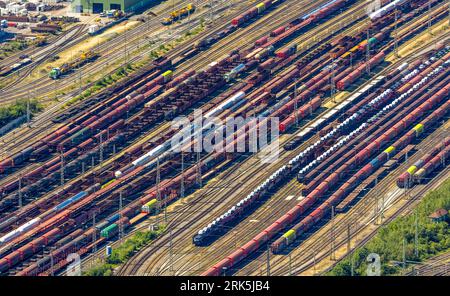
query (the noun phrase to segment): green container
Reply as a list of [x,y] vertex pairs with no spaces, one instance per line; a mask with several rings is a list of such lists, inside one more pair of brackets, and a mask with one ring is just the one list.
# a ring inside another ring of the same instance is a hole
[[373,38],[370,38],[368,42],[369,42],[370,45],[377,43],[378,41],[375,37],[371,37]]
[[102,230],[101,231],[100,235],[105,238],[109,238],[110,236],[114,234],[114,232],[118,227],[118,225],[116,224],[111,224],[111,225],[107,227]]
[[87,126],[76,133],[72,136],[72,142],[74,143],[78,143],[83,136],[87,135],[89,136],[91,132],[89,128]]

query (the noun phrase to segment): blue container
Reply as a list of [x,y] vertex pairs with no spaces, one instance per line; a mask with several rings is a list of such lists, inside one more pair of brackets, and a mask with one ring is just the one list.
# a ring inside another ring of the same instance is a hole
[[70,199],[72,201],[70,202],[75,202],[86,196],[88,194],[84,191],[83,191],[79,193],[74,196]]
[[58,211],[64,208],[70,204],[71,202],[71,200],[69,199],[65,201],[54,207],[54,211]]
[[118,213],[116,214],[115,214],[107,219],[107,220],[109,223],[113,223],[119,220],[120,216],[120,214]]
[[242,106],[247,102],[247,99],[244,99],[240,101],[231,108],[232,111],[235,111]]
[[245,64],[241,63],[232,70],[233,71],[237,73],[238,73],[245,69]]
[[65,201],[54,207],[53,211],[58,211],[79,200],[88,194],[84,191],[83,191],[79,193]]

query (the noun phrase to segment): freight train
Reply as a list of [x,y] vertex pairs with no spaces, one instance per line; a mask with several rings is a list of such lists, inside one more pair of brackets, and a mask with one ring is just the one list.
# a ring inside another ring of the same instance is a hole
[[[74,203],[69,207],[63,209],[44,224],[42,223],[31,231],[35,234],[46,230],[48,225],[55,225],[52,223],[61,223],[65,219],[69,218],[67,213],[71,213],[70,216],[76,215],[80,212],[83,207],[80,203],[87,205],[94,199],[117,186],[122,183],[123,179],[120,179],[106,187],[102,188],[92,196],[89,195],[82,200],[78,201],[78,205],[75,207]],[[124,210],[123,215],[129,217],[133,217],[136,213],[137,208],[130,209],[128,208]],[[127,177],[133,178],[143,169],[139,168]],[[77,224],[81,222],[87,218],[82,218]],[[225,108],[227,107],[222,105],[217,108]],[[48,243],[52,243],[50,240]],[[140,210],[141,206],[138,207]],[[194,102],[194,100],[191,101]]]
[[[5,159],[0,162],[0,174],[4,174],[8,170],[22,164],[32,156],[37,157],[46,151],[50,150],[50,146],[54,147],[58,145],[62,140],[72,136],[83,128],[89,127],[91,130],[102,127],[114,120],[122,114],[124,114],[138,105],[145,97],[141,94],[147,92],[147,96],[152,91],[157,92],[159,84],[168,82],[172,78],[171,73],[167,72],[163,72],[159,78],[135,91],[128,96],[112,102],[108,105],[102,105],[98,111],[98,108],[86,113],[77,119],[77,121],[66,124],[34,145],[17,154]],[[164,71],[171,67],[171,60],[160,60],[154,62],[156,69],[160,69]],[[81,133],[76,138],[78,143],[74,142],[70,143],[72,147],[77,144],[81,144],[84,137]],[[100,112],[96,114],[92,112]],[[49,163],[48,167],[52,166]],[[0,190],[2,193],[5,190]]]
[[162,24],[165,25],[170,25],[175,22],[189,16],[190,15],[195,12],[196,8],[192,3],[189,3],[187,6],[175,11],[171,12],[169,16],[169,17],[163,19]]
[[[435,166],[431,166],[431,169],[427,168],[423,169],[426,165],[432,161],[436,156],[444,151],[450,144],[450,137],[448,137],[441,142],[437,145],[430,151],[417,161],[411,166],[402,174],[398,177],[397,184],[399,188],[411,188],[417,181],[421,179],[421,176],[425,174],[426,171],[433,171]],[[415,128],[418,132],[422,132],[424,128],[423,124],[418,124]],[[449,159],[438,156],[437,159]],[[441,156],[445,157],[445,153]]]
[[235,26],[240,26],[244,24],[250,20],[261,14],[268,9],[283,2],[285,0],[268,0],[258,4],[244,13],[239,16],[235,18],[231,21],[231,24]]
[[49,73],[49,77],[53,79],[57,79],[71,71],[75,69],[80,67],[86,63],[90,62],[99,56],[97,52],[91,51],[87,51],[89,52],[83,53],[82,53],[78,58],[74,60],[64,64],[60,67],[56,67],[52,69]]
[[410,0],[396,0],[382,7],[378,10],[370,14],[369,17],[371,20],[375,20],[380,18],[388,14],[398,8],[402,5],[408,2],[410,2]]
[[[240,262],[246,257],[257,249],[262,245],[264,245],[280,231],[289,225],[302,213],[313,205],[320,196],[321,196],[337,182],[339,174],[332,174],[323,182],[298,205],[259,234],[253,239],[204,273],[203,275],[218,275],[222,273],[225,268],[228,270]],[[407,126],[404,120],[388,131],[391,131],[383,136],[390,138],[382,140],[383,144],[376,142],[367,143],[371,147],[361,150],[353,159],[353,164],[345,167],[346,170],[353,168],[357,165],[363,164],[372,153],[376,151],[390,139],[399,134],[400,129]],[[449,89],[445,88],[432,97],[433,103],[426,102],[417,108],[417,113],[411,112],[411,119],[406,119],[409,123],[415,118],[423,115],[424,110],[430,109],[435,104],[448,94]],[[416,92],[419,88],[423,90],[423,86],[425,82],[439,74],[445,74],[443,64],[449,64],[446,60],[441,61],[441,65],[431,69],[431,71],[420,80],[418,85],[413,84],[409,87]],[[323,209],[319,208],[314,212],[316,216],[307,218],[308,222],[306,225],[317,222],[323,215]],[[287,232],[280,241],[285,244],[292,242],[295,232],[295,228],[294,231]],[[291,168],[295,169],[298,165],[301,154],[289,162]],[[281,245],[273,245],[273,251],[278,252]],[[388,148],[384,154],[393,152],[393,150]],[[308,148],[314,149],[313,145]],[[399,114],[394,112],[390,114]],[[405,100],[406,105],[408,100]],[[401,118],[401,115],[396,116]]]
[[[199,231],[193,238],[193,243],[196,245],[203,245],[211,241],[211,238],[216,236],[217,233],[221,233],[225,231],[229,225],[244,215],[248,213],[248,209],[260,201],[264,194],[274,187],[279,182],[281,178],[289,174],[292,170],[293,165],[299,158],[303,157],[310,152],[313,148],[307,148],[304,153],[301,153],[298,158],[293,159],[287,166],[283,166],[247,196],[232,207],[224,214]],[[351,97],[334,109],[329,111],[322,119],[315,122],[305,130],[301,132],[300,136],[303,140],[308,133],[319,130],[325,123],[335,119],[338,111],[342,113],[346,105],[351,103],[361,97],[380,84],[384,79],[384,77],[379,77],[373,81],[356,94]],[[317,98],[304,106],[308,108],[315,106],[320,99]]]
[[11,66],[0,69],[0,76],[6,76],[14,72],[27,65],[31,63],[33,61],[29,58],[25,58],[25,59],[20,60],[12,65]]

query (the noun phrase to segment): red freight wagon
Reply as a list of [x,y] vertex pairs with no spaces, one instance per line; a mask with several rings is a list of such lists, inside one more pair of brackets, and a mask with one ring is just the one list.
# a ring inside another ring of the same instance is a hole
[[256,46],[260,46],[266,43],[267,43],[268,39],[268,37],[266,36],[264,37],[263,37],[257,40],[255,43]]
[[278,36],[283,33],[285,32],[288,27],[284,26],[283,26],[281,27],[280,27],[276,29],[270,33],[270,37],[274,37]]

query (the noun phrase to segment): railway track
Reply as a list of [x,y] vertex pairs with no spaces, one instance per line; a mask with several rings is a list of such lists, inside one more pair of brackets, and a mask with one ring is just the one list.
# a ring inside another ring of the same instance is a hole
[[[132,45],[139,46],[140,42],[148,37],[148,31],[159,32],[166,29],[161,26],[161,21],[171,10],[173,6],[165,6],[165,9],[158,14],[158,16],[149,20],[147,24],[143,23],[122,34],[124,36],[118,36],[110,41],[95,46],[92,50],[99,53],[100,57],[93,63],[85,65],[82,69],[82,76],[88,77],[97,73],[99,68],[105,67],[113,61],[123,59],[127,52],[132,52]],[[22,86],[17,86],[10,92],[4,94],[10,101],[27,95],[29,91],[33,91],[36,97],[43,97],[48,93],[53,92],[53,82],[48,76],[43,76],[36,79],[34,83],[29,83]],[[74,72],[67,75],[58,81],[58,89],[65,88],[77,82],[79,73]],[[198,12],[192,16],[198,22],[199,18],[209,15],[209,10],[204,9],[200,12]],[[198,2],[199,6],[205,6],[209,1],[203,0]],[[175,30],[179,27],[185,26],[188,23],[184,22],[180,25],[173,25]],[[84,90],[90,87],[94,83],[88,83],[81,88]],[[129,62],[137,61],[137,57],[129,58]],[[234,3],[233,6],[241,7],[242,4]],[[71,95],[76,95],[78,91],[74,91]],[[165,41],[168,42],[176,38],[173,38]],[[189,1],[181,1],[182,4]],[[249,6],[245,4],[242,6],[246,7]]]
[[[284,262],[281,264],[278,265],[283,265],[284,267],[288,266],[287,262],[285,259]],[[304,247],[306,248],[304,249],[308,250],[312,249],[312,246],[309,245]],[[316,248],[321,250],[327,245],[323,245]],[[309,259],[313,257],[314,256],[310,253],[308,253]],[[395,175],[400,172],[397,169],[396,172],[392,173]],[[360,215],[365,216],[361,213],[367,212],[364,210],[360,212]],[[344,232],[347,229],[343,228],[340,231]],[[247,271],[249,272],[253,272],[253,274],[255,274],[255,270]],[[326,239],[323,239],[319,238],[319,240],[326,241]],[[286,271],[286,267],[284,270],[285,273],[283,274],[287,274]],[[349,224],[354,224],[354,222],[350,222]],[[421,149],[427,149],[427,147],[423,148]],[[432,146],[428,146],[429,149]],[[330,242],[328,241],[327,243],[329,244]],[[377,193],[378,195],[378,190]],[[302,249],[303,251],[303,248]]]
[[[261,177],[261,179],[258,179],[258,178],[254,178],[257,179],[258,182],[259,182],[264,179]],[[254,185],[254,186],[252,185],[252,186],[250,186],[249,188],[252,188],[258,184],[255,181],[256,185]],[[258,172],[260,171],[263,171],[263,169],[261,167]],[[220,252],[218,253],[219,255],[222,254]],[[183,225],[180,225],[180,227],[183,227]],[[162,271],[164,271],[164,267]],[[173,233],[172,234],[171,236],[172,237]],[[253,182],[253,179],[252,179]],[[169,239],[172,240],[172,239]],[[175,229],[177,229],[175,228]],[[253,187],[252,187],[253,186]],[[238,188],[239,189],[239,188]],[[236,190],[236,189],[235,189]],[[159,267],[158,267],[159,268]],[[159,269],[158,270],[159,270]],[[159,271],[158,271],[159,272]]]
[[[251,185],[247,187],[253,188],[255,187],[255,184],[259,184],[257,183],[262,181],[259,179],[258,178],[254,185],[253,186],[250,184]],[[157,263],[153,263],[159,258],[156,258],[156,259],[152,257],[151,264],[156,265],[157,265]],[[135,265],[141,265],[143,259],[139,259],[140,261]],[[165,258],[159,261],[167,262],[167,258]],[[149,272],[143,271],[140,273],[138,274],[144,274]],[[193,270],[192,269],[189,271],[194,272],[196,271],[197,269]],[[164,244],[160,244],[159,246],[161,250],[161,248],[163,245]],[[176,268],[176,270],[180,270],[179,268]],[[220,242],[221,245],[224,242]],[[221,254],[221,252],[216,253],[219,254]],[[202,255],[201,255],[202,257],[204,256]],[[198,269],[198,270],[202,270],[200,269]],[[126,272],[123,273],[126,274]],[[180,269],[182,270],[184,269]],[[178,233],[177,234],[178,236]]]
[[[46,49],[40,50],[38,49],[42,49],[39,47],[29,47],[8,57],[8,60],[3,60],[0,62],[0,66],[3,67],[7,67],[12,66],[15,62],[13,61],[19,60],[21,55],[33,55],[35,51],[41,52],[42,51],[46,51]],[[76,29],[77,25],[74,25],[66,31],[65,31],[61,34],[54,36],[49,36],[51,37],[46,40],[51,44],[55,44],[54,43],[62,38],[68,33],[71,31]]]
[[[62,105],[74,95],[80,91],[78,90],[73,94],[69,94],[64,97],[67,97],[57,104],[53,106],[43,114],[39,115],[32,121],[32,126],[36,129],[31,132],[27,129],[22,130],[12,139],[7,138],[8,135],[2,138],[6,143],[0,147],[0,152],[2,149],[5,157],[12,154],[17,151],[24,149],[24,145],[28,144],[30,140],[42,135],[44,136],[49,134],[59,126],[54,126],[49,133],[48,129],[52,126],[51,119],[64,111],[59,109]],[[168,57],[172,58],[177,56],[191,47],[193,42],[206,37],[202,34],[200,34],[191,39],[189,43],[175,48],[168,53]],[[217,27],[206,35],[207,36],[213,35],[214,33],[227,26],[229,20],[231,20],[232,16],[227,16],[223,24]],[[198,69],[207,65],[207,63],[197,64],[196,69]],[[136,56],[130,60],[130,62],[138,60],[140,56]],[[86,86],[80,89],[82,91],[89,86]],[[123,39],[117,42],[122,43]],[[142,37],[136,37],[137,40]],[[150,52],[152,50],[148,50],[146,53]],[[174,37],[168,41],[175,39]],[[228,48],[232,48],[231,44]],[[120,54],[120,50],[116,50]],[[16,141],[16,138],[21,139]],[[225,49],[221,52],[224,53]],[[219,19],[215,20],[219,22]],[[97,65],[95,67],[97,70]]]
[[[199,258],[214,257],[228,251],[247,240],[241,237],[243,235],[251,237],[260,231],[261,227],[254,229],[256,224],[267,225],[270,221],[272,216],[281,213],[296,202],[296,198],[289,199],[291,203],[283,201],[285,197],[298,196],[297,192],[301,187],[293,180],[273,197],[272,201],[268,201],[266,206],[243,221],[233,229],[233,234],[229,234],[227,238],[215,242],[216,245],[225,245],[229,246],[227,250],[219,249],[208,254],[201,252],[195,252],[180,243],[174,237],[173,244],[178,246],[173,251],[175,259],[170,260],[158,257],[151,259],[163,262],[161,268],[157,268],[156,272],[150,272],[146,268],[145,272],[137,273],[129,269],[127,263],[120,274],[161,275],[177,275],[197,273],[205,269],[194,267]],[[352,234],[352,238],[364,231],[363,227],[377,219],[380,215],[377,211],[372,215],[362,215],[362,213],[371,213],[381,198],[373,198],[372,195],[387,195],[395,186],[396,177],[407,167],[406,162],[390,173],[391,177],[381,182],[379,186],[383,190],[374,189],[364,198],[366,202],[361,201],[347,213],[351,221],[341,220],[333,224],[336,234],[335,248],[346,246],[347,240],[346,233],[348,225],[356,226]],[[296,253],[302,253],[302,260],[296,256],[291,263],[291,274],[301,274],[313,268],[313,257],[317,263],[329,257],[330,241],[321,236],[312,242],[303,246],[304,240],[300,241],[302,248]],[[242,270],[238,271],[236,275],[261,275],[266,274],[266,256],[264,251],[258,258],[251,258],[249,265],[244,264]],[[287,256],[276,255],[270,259],[270,275],[289,275],[289,270]],[[422,187],[419,191],[412,194],[417,198],[411,199],[389,218],[383,221],[383,225],[387,224],[400,214],[404,213],[410,206],[439,182],[435,182]],[[425,140],[425,145],[419,145],[419,150],[424,151],[437,143],[436,137],[432,135],[430,141]],[[169,249],[170,243],[165,244],[158,244],[154,246],[154,251]],[[376,230],[354,247],[361,246],[376,234]],[[135,268],[145,266],[145,261],[140,260],[130,265]],[[179,259],[175,257],[188,254],[196,254],[189,260]],[[413,163],[421,155],[415,154],[408,163]],[[324,250],[323,255],[319,251],[313,255],[309,250]],[[368,221],[361,222],[359,217],[368,216]],[[171,273],[170,264],[174,264],[173,269],[178,273]],[[310,236],[312,232],[307,232],[306,237]],[[385,205],[385,212],[390,206]],[[247,228],[248,224],[253,230]],[[259,181],[264,180],[260,177]],[[181,264],[176,265],[179,261]]]
[[[29,143],[30,139],[36,138],[38,131],[31,133],[27,130],[25,130],[23,136],[21,134],[21,138],[20,142],[16,142],[12,141],[9,147],[5,147],[4,150],[9,151],[11,155],[14,151],[11,147],[18,147],[14,150],[19,150],[24,148],[23,144]],[[241,35],[247,33],[247,29],[239,33],[240,34],[238,38],[228,42],[227,46],[224,46],[217,50],[218,53],[216,54],[218,57],[222,56],[233,49],[236,43],[236,40],[242,37]],[[204,60],[201,56],[193,60],[195,61],[188,64],[187,68],[197,70],[201,69],[208,65],[210,61]],[[9,181],[12,179],[16,178],[21,174],[18,172],[4,180],[0,180],[0,184],[5,184],[5,180]],[[181,48],[177,49],[170,53],[170,57],[174,57],[184,50]],[[45,120],[50,121],[52,112],[50,112],[48,117],[40,117],[35,120],[41,121]],[[313,5],[302,7],[300,2],[297,7],[304,9],[303,11],[307,11],[312,9]],[[257,25],[248,28],[250,34],[253,35],[253,30],[260,24],[258,21]],[[274,28],[278,23],[275,22],[275,24],[267,28],[267,32],[270,32],[270,29]],[[258,39],[261,35],[252,36],[253,41],[254,40]],[[215,30],[208,35],[211,35],[216,31],[221,29],[221,26]],[[279,21],[287,21],[282,17],[276,20]],[[212,50],[216,50],[213,48],[205,53],[208,54]],[[182,68],[179,73],[182,73],[185,68]],[[168,127],[167,122],[163,129]],[[45,126],[40,129],[45,130]],[[281,9],[277,11],[284,11]],[[201,38],[205,38],[202,35]],[[177,72],[179,71],[177,68]]]
[[409,276],[448,276],[450,273],[450,254],[448,252],[430,259],[417,266],[413,266],[411,271],[405,273],[404,275]]
[[0,95],[5,95],[1,101],[0,99],[0,103],[4,103],[8,102],[7,96],[11,94],[7,94],[9,89],[14,92],[17,90],[16,86],[24,79],[32,73],[41,63],[45,61],[52,56],[54,56],[58,53],[71,47],[76,43],[81,42],[87,35],[87,25],[83,24],[74,27],[69,31],[65,32],[56,38],[51,45],[50,49],[47,48],[34,55],[32,53],[31,57],[33,61],[31,64],[24,67],[20,69],[17,73],[11,74],[17,78],[11,81],[5,85],[0,89]]

